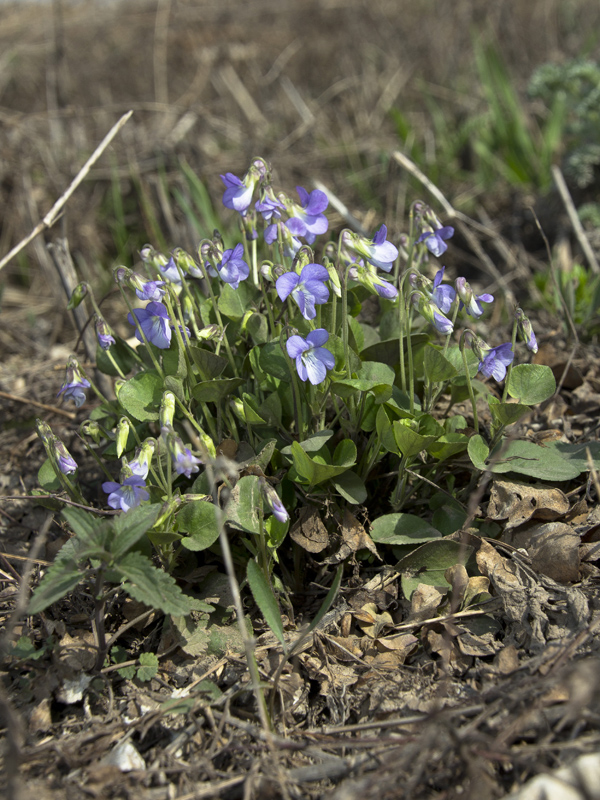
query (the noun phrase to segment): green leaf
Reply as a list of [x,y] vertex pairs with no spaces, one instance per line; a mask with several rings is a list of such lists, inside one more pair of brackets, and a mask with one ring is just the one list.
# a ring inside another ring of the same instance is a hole
[[573,444],[571,443],[555,442],[549,443],[546,447],[555,451],[565,460],[575,467],[579,468],[580,473],[589,471],[590,467],[588,461],[587,451],[589,450],[595,470],[600,471],[600,442],[593,441]]
[[141,653],[138,660],[140,666],[137,668],[137,679],[144,682],[151,680],[151,679],[157,675],[159,663],[158,658],[154,653]]
[[217,378],[222,374],[228,363],[227,359],[220,356],[211,351],[195,346],[189,346],[189,352],[200,373],[201,380],[208,380]]
[[514,367],[511,372],[508,384],[508,394],[523,404],[534,405],[542,402],[552,396],[556,389],[556,382],[550,367],[544,365],[528,364],[521,364]]
[[433,456],[437,461],[442,461],[466,450],[471,436],[457,432],[455,433],[451,432],[441,436],[427,447],[427,452]]
[[292,455],[294,468],[298,474],[313,486],[340,475],[356,463],[356,446],[349,440],[344,440],[336,449],[336,456],[338,460],[338,464],[325,463],[322,457],[316,456],[312,459],[297,442],[292,442]]
[[425,346],[424,355],[424,368],[425,374],[429,381],[433,383],[441,382],[449,380],[457,375],[457,369],[439,349],[430,344]]
[[444,576],[447,569],[456,564],[465,564],[473,551],[473,547],[445,539],[439,539],[422,545],[400,560],[395,566],[395,570],[401,573],[401,579],[403,592],[407,600],[411,599],[413,593],[419,584],[427,584],[447,590],[449,585]]
[[269,332],[267,319],[264,314],[253,313],[248,320],[246,324],[246,330],[250,335],[255,345],[265,344],[269,338]]
[[49,493],[60,491],[62,487],[61,483],[51,461],[47,458],[39,468],[37,477],[40,487],[45,491]]
[[237,289],[233,289],[230,284],[221,284],[220,295],[217,304],[220,312],[231,320],[236,321],[240,321],[250,306],[252,298],[252,291],[247,282],[241,282]]
[[528,475],[541,480],[556,481],[563,481],[570,480],[578,476],[581,470],[578,465],[562,457],[554,447],[540,445],[527,441],[514,440],[507,443],[503,441],[490,454],[488,447],[480,436],[473,436],[469,443],[468,450],[471,460],[476,468],[482,470],[488,470],[496,474],[511,472]]
[[254,599],[269,627],[282,645],[285,653],[287,648],[285,640],[280,610],[277,601],[267,580],[262,571],[254,560],[250,560],[247,565],[246,576]]
[[471,461],[476,469],[483,471],[487,470],[486,460],[489,455],[489,448],[480,434],[476,434],[470,438],[467,449]]
[[[331,352],[335,359],[335,369],[341,371],[345,371],[348,365],[346,365],[344,347],[342,339],[336,335],[330,334],[329,338],[324,347]],[[349,365],[351,374],[358,372],[362,365],[361,359],[353,349],[349,347]]]
[[110,547],[113,557],[117,560],[135,545],[155,523],[161,509],[161,504],[152,504],[148,505],[141,505],[131,509],[127,512],[115,517],[113,523],[114,537]]
[[506,426],[514,423],[527,413],[531,411],[530,407],[526,405],[515,403],[495,403],[490,405],[490,410],[492,418],[497,425]]
[[59,560],[55,562],[48,570],[41,582],[32,595],[28,609],[28,614],[36,614],[42,611],[53,603],[57,601],[74,589],[84,576],[84,573],[79,570],[76,561]]
[[186,503],[177,515],[178,531],[191,534],[181,539],[181,544],[191,551],[199,551],[209,548],[219,537],[219,530],[217,518],[217,511],[213,503],[200,500]]
[[[82,509],[72,507],[63,510],[62,515],[67,521],[69,525],[80,541],[89,547],[96,548],[101,552],[107,540],[111,522],[104,519],[100,518],[93,514]],[[56,558],[60,558],[61,550]]]
[[377,412],[376,419],[376,430],[382,447],[389,452],[398,453],[398,447],[394,435],[394,433],[387,409],[383,407],[380,407]]
[[343,498],[348,502],[355,505],[364,503],[368,495],[364,482],[355,472],[348,470],[332,480],[334,487]]
[[[300,447],[307,453],[314,453],[320,451],[327,442],[334,435],[334,431],[328,430],[323,430],[317,432],[300,443]],[[284,455],[288,456],[292,456],[292,445],[282,448],[280,452]]]
[[184,352],[179,348],[179,344],[176,336],[173,336],[169,348],[163,351],[163,359],[162,363],[165,374],[169,376],[176,376],[184,379],[187,375],[187,370]]
[[440,538],[440,531],[434,528],[421,518],[407,513],[394,513],[379,517],[372,523],[370,534],[374,542],[389,545],[397,545],[418,544]]
[[124,590],[133,598],[150,607],[162,610],[165,614],[178,615],[184,615],[190,613],[191,607],[190,601],[183,593],[172,576],[154,566],[148,558],[140,553],[133,551],[124,556],[114,568],[126,582],[123,586]]
[[418,454],[436,440],[437,436],[424,436],[418,433],[406,425],[402,424],[402,421],[398,420],[393,423],[393,428],[395,440],[399,450],[403,456],[410,457]]
[[128,414],[140,421],[158,420],[159,416],[158,410],[161,402],[163,390],[163,381],[155,370],[147,370],[137,374],[125,382],[119,391],[118,398],[120,404]]
[[[465,371],[463,357],[459,345],[449,347],[445,354],[445,359],[454,367],[457,376],[465,376]],[[465,349],[470,378],[474,378],[478,371],[479,359],[471,349]]]
[[260,524],[262,505],[262,493],[258,476],[250,475],[241,478],[233,489],[224,511],[224,516],[227,523],[239,529],[255,534],[260,533]]
[[192,392],[194,399],[200,402],[209,402],[222,403],[223,400],[240,386],[246,382],[240,378],[221,378],[200,382],[194,386]]
[[[489,457],[489,462],[493,464],[491,471],[495,473],[515,472],[542,480],[553,481],[564,481],[573,479],[581,473],[577,464],[561,457],[560,453],[553,448],[540,445],[527,441],[514,440],[509,442],[505,450],[502,443],[496,447]],[[494,462],[495,454],[499,456],[498,460]]]
[[259,354],[259,364],[262,371],[268,375],[287,382],[290,382],[290,368],[279,342],[271,342],[261,346]]

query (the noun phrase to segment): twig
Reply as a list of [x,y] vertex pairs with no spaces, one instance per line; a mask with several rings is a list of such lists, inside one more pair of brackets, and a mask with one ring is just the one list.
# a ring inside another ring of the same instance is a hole
[[552,165],[552,172],[554,180],[568,215],[575,234],[592,270],[596,274],[600,274],[600,267],[594,253],[592,248],[583,228],[576,209],[561,171],[557,165]]
[[113,139],[134,113],[131,109],[114,125],[81,169],[66,191],[56,202],[50,210],[32,231],[29,235],[16,245],[5,257],[0,260],[0,270],[14,258],[21,250],[41,233],[54,225],[63,208],[98,159]]
[[71,420],[76,419],[76,414],[72,412],[69,412],[59,408],[45,404],[23,397],[0,391],[0,397],[13,401],[22,403],[36,407],[56,414],[64,416]]

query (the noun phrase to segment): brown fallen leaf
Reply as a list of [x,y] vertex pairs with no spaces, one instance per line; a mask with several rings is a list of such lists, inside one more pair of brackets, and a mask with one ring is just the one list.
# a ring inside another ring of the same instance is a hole
[[320,517],[318,512],[315,508],[305,507],[299,511],[299,517],[290,530],[290,538],[305,550],[312,553],[318,553],[325,549],[329,542],[329,535]]
[[519,526],[533,518],[545,520],[555,520],[565,515],[569,510],[569,501],[565,494],[559,489],[551,487],[537,486],[516,481],[500,480],[495,480],[492,485],[487,513],[492,520],[507,520],[503,529],[508,530]]
[[427,584],[419,584],[413,593],[411,600],[411,611],[408,620],[412,622],[427,619],[433,616],[436,612],[445,595],[435,587]]
[[579,580],[580,559],[580,537],[574,531],[571,526],[561,522],[552,522],[538,525],[515,535],[513,544],[518,547],[524,547],[530,556],[532,567],[539,572],[562,584],[575,582]]
[[359,550],[363,549],[367,549],[379,559],[375,543],[367,532],[362,524],[346,508],[341,522],[338,520],[339,529],[341,537],[341,543],[338,551],[325,561],[325,563],[335,564],[340,563]]

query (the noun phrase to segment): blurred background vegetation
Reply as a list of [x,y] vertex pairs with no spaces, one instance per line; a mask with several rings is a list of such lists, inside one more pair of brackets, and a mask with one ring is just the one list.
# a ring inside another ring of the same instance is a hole
[[[220,223],[221,172],[244,173],[252,156],[261,155],[272,163],[277,185],[288,190],[320,179],[370,231],[384,220],[394,236],[404,229],[407,207],[414,198],[433,199],[390,155],[397,149],[409,156],[458,209],[493,227],[525,254],[523,261],[535,272],[547,256],[529,206],[533,206],[552,245],[565,239],[569,224],[552,182],[551,164],[560,165],[592,240],[600,229],[599,166],[600,65],[599,60],[600,4],[595,0],[451,0],[248,0],[129,0],[119,3],[55,1],[41,4],[15,3],[0,6],[0,256],[28,233],[64,191],[99,141],[126,110],[133,109],[133,117],[90,173],[45,241],[66,235],[82,278],[97,280],[116,263],[131,265],[145,241],[166,250],[179,245],[192,252],[198,239]],[[0,274],[0,286],[32,291],[61,294],[44,242],[40,237]],[[466,249],[458,256],[475,265],[476,259]]]

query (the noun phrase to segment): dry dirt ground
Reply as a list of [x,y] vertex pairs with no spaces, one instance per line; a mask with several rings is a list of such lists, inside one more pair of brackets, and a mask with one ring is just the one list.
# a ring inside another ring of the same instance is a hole
[[[71,181],[84,159],[121,114],[132,107],[135,116],[71,201],[61,222],[0,272],[0,588],[1,654],[26,635],[37,651],[5,657],[0,675],[0,722],[4,748],[0,784],[10,800],[79,798],[334,798],[338,800],[405,798],[499,798],[520,790],[532,776],[572,767],[559,779],[547,778],[547,798],[598,798],[600,766],[600,524],[595,483],[583,480],[533,493],[506,481],[494,481],[482,497],[482,511],[503,522],[501,539],[487,542],[465,534],[493,596],[487,607],[455,614],[466,587],[457,572],[448,606],[426,593],[407,605],[392,569],[366,570],[350,562],[336,604],[269,692],[282,659],[280,648],[256,616],[257,656],[275,721],[272,734],[260,727],[243,657],[236,640],[182,644],[162,618],[152,614],[132,625],[141,610],[117,595],[108,615],[109,633],[133,658],[146,651],[159,654],[159,673],[149,681],[120,676],[113,665],[94,676],[89,594],[78,592],[33,619],[18,611],[24,571],[34,583],[66,535],[57,512],[30,499],[44,455],[32,425],[38,415],[49,422],[76,457],[81,456],[74,431],[89,409],[75,413],[55,401],[65,361],[77,339],[44,241],[67,235],[81,277],[102,280],[119,246],[106,201],[115,185],[124,197],[125,250],[153,237],[155,219],[168,242],[188,247],[196,234],[168,192],[182,186],[181,162],[188,162],[218,199],[219,172],[243,172],[253,154],[273,161],[281,183],[325,181],[367,227],[380,217],[397,224],[412,186],[388,156],[399,144],[387,114],[398,103],[425,132],[428,125],[418,89],[425,84],[442,101],[467,112],[479,98],[472,85],[472,36],[494,36],[521,86],[537,63],[577,54],[600,19],[597,2],[466,2],[337,2],[160,2],[147,4],[8,7],[0,11],[0,209],[0,258],[34,226]],[[539,315],[540,361],[553,367],[564,387],[536,418],[526,435],[595,442],[600,400],[599,352],[591,343],[573,348],[556,319]],[[333,577],[333,569],[315,567],[313,584],[298,602],[297,621],[313,617]],[[549,551],[531,541],[544,525],[563,525],[560,549]],[[510,250],[523,276],[540,262],[514,240]],[[94,503],[98,480],[90,463],[81,476]],[[515,207],[503,197],[498,203],[508,227]],[[501,250],[492,253],[499,270],[506,267]],[[442,186],[452,199],[463,187]],[[40,530],[47,531],[46,542],[36,550]]]

